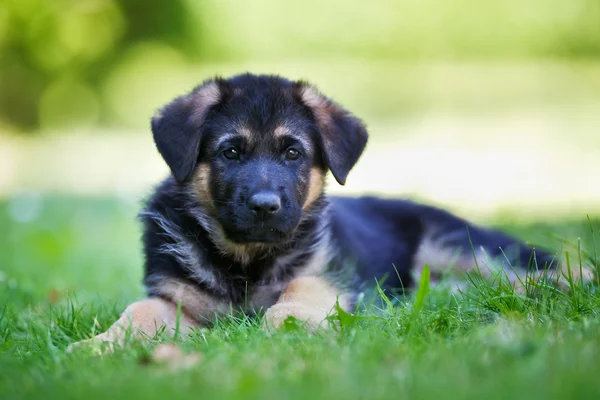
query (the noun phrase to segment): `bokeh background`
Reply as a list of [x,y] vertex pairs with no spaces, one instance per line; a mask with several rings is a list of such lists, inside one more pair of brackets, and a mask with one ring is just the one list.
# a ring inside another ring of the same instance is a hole
[[143,197],[168,172],[153,146],[148,123],[154,111],[174,96],[184,93],[207,77],[251,71],[307,79],[366,121],[372,137],[367,151],[344,188],[331,184],[333,193],[369,193],[412,197],[443,206],[476,221],[511,227],[537,221],[560,223],[600,215],[600,2],[596,0],[375,0],[371,1],[185,0],[2,0],[0,10],[0,243],[0,281],[25,293],[29,285],[53,293],[76,285],[110,295],[112,290],[126,298],[137,295],[141,261],[135,215]]

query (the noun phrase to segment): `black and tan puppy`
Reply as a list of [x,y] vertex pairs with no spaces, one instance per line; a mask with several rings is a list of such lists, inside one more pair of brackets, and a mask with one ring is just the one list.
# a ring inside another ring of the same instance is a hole
[[[531,248],[502,233],[474,226],[441,210],[407,201],[372,198],[327,198],[322,191],[328,170],[342,186],[366,146],[367,130],[360,120],[304,82],[289,81],[280,77],[245,74],[228,79],[211,79],[165,106],[152,120],[152,130],[158,150],[172,171],[172,176],[159,185],[141,215],[144,224],[145,276],[148,298],[128,307],[119,321],[96,339],[119,342],[127,326],[151,336],[163,325],[171,333],[177,324],[183,333],[231,310],[250,312],[263,309],[266,326],[279,327],[288,316],[294,316],[314,329],[324,322],[337,301],[346,310],[353,311],[358,294],[374,287],[377,278],[387,290],[408,288],[426,262],[438,276],[447,268],[468,272],[494,259],[496,266],[506,265],[509,276],[514,277],[513,268],[552,268],[552,255],[542,251],[533,252]],[[393,179],[394,174],[408,171],[380,171]],[[182,312],[178,321],[177,306],[180,302]]]

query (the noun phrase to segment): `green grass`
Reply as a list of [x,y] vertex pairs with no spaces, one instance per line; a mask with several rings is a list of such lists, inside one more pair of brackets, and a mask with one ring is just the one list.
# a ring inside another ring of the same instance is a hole
[[[311,336],[295,325],[269,336],[259,328],[260,321],[249,319],[224,319],[213,330],[199,330],[180,346],[202,355],[202,362],[190,369],[173,373],[168,368],[147,361],[154,343],[132,343],[126,348],[101,357],[85,351],[68,354],[65,346],[111,324],[127,303],[142,296],[139,229],[134,219],[138,204],[108,199],[43,198],[28,202],[0,204],[0,395],[3,399],[32,398],[194,398],[269,399],[357,398],[532,399],[596,398],[600,390],[600,296],[596,286],[576,286],[564,293],[540,284],[528,296],[518,295],[505,286],[476,281],[477,285],[463,295],[423,285],[420,295],[397,299],[377,310],[357,316],[340,315],[341,328]],[[584,216],[578,221],[524,226],[513,220],[503,228],[525,239],[557,248],[560,244],[555,235],[576,243],[578,238],[593,259],[594,247],[591,228]],[[600,221],[590,223],[597,230]]]

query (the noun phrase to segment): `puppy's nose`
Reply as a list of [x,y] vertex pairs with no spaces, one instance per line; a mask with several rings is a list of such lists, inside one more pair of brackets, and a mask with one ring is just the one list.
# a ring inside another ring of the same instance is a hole
[[258,192],[249,197],[247,204],[248,208],[254,212],[258,216],[262,218],[277,214],[281,208],[281,200],[279,196],[275,193],[271,192]]

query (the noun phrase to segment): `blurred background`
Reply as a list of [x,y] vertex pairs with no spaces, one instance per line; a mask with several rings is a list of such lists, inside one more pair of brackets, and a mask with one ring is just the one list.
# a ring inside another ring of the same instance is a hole
[[[364,157],[350,176],[346,187],[330,186],[336,193],[374,193],[415,198],[445,207],[473,220],[504,225],[534,221],[584,220],[600,214],[600,6],[599,0],[376,0],[364,2],[306,0],[301,2],[269,0],[3,0],[0,8],[0,236],[6,246],[0,253],[0,280],[16,283],[19,276],[53,266],[70,272],[80,284],[100,288],[99,277],[78,266],[95,262],[136,277],[140,274],[139,231],[134,218],[141,201],[155,183],[168,173],[153,145],[148,120],[158,107],[209,77],[251,71],[307,79],[367,122],[372,138]],[[49,269],[39,280],[55,279],[54,286],[64,286]],[[132,249],[118,251],[124,240]]]

